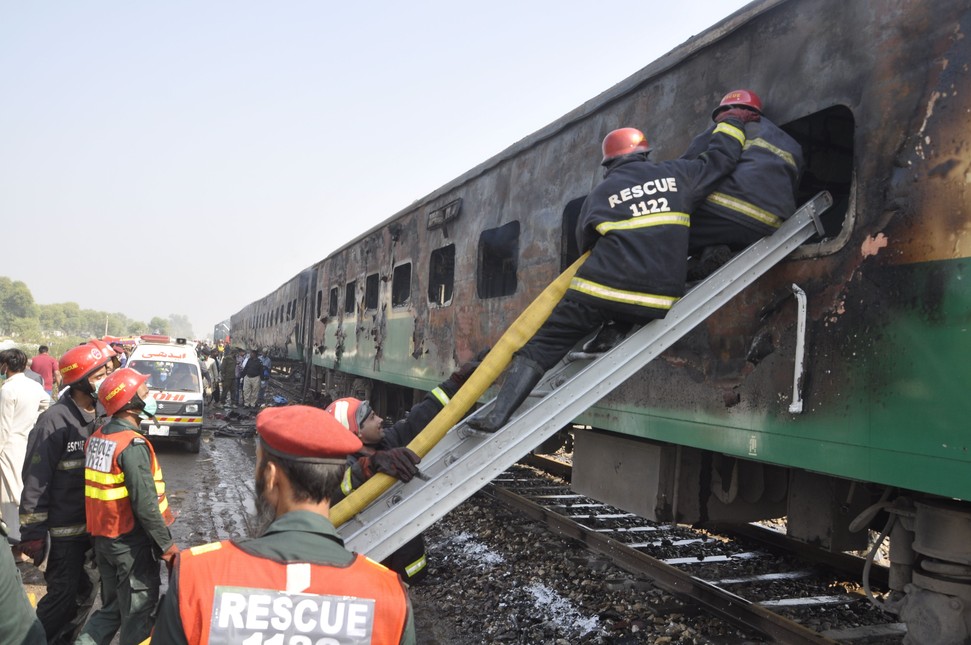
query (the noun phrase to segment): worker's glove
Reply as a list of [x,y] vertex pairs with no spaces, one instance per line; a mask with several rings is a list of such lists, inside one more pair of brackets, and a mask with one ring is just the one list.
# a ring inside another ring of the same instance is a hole
[[171,573],[174,563],[175,558],[179,551],[177,546],[174,542],[165,552],[161,554],[160,559],[165,562],[168,572]]
[[39,564],[45,554],[46,540],[42,539],[22,541],[17,545],[20,552],[26,555],[33,560],[35,564]]
[[380,450],[369,456],[360,459],[362,470],[366,478],[370,478],[375,472],[381,472],[396,478],[404,482],[410,482],[419,471],[417,465],[421,460],[418,455],[406,447],[398,447],[385,450]]
[[463,385],[481,363],[489,352],[491,348],[486,348],[478,353],[474,358],[461,366],[449,376],[448,381],[455,386],[456,390]]
[[761,119],[761,115],[753,110],[738,107],[725,110],[716,115],[714,119],[715,123],[720,123],[725,120],[731,118],[741,121],[744,125],[750,122],[759,122]]

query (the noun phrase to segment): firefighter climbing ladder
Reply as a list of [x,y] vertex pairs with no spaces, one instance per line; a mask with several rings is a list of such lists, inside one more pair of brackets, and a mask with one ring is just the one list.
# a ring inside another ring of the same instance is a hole
[[[421,461],[422,476],[406,484],[399,482],[338,529],[348,548],[380,561],[442,517],[637,372],[815,234],[824,235],[818,216],[833,204],[829,193],[821,192],[803,206],[774,233],[744,250],[682,297],[664,318],[643,326],[605,354],[569,357],[548,372],[507,425],[493,435],[473,431],[462,422],[452,428]],[[476,412],[486,414],[492,402]]]

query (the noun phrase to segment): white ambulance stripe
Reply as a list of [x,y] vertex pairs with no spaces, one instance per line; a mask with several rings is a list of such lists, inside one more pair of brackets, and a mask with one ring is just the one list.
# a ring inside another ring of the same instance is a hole
[[309,588],[311,580],[311,565],[308,563],[292,563],[287,565],[286,572],[286,592],[291,593],[301,593]]

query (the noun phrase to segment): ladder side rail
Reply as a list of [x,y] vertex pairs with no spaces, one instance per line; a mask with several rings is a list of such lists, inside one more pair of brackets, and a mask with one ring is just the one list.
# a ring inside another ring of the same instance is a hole
[[753,244],[685,295],[665,318],[646,325],[611,350],[594,360],[532,406],[528,400],[513,421],[494,435],[461,437],[461,423],[446,436],[453,438],[441,449],[431,451],[421,463],[426,480],[415,479],[407,484],[398,483],[355,518],[340,528],[348,547],[378,560],[385,558],[459,504],[630,377],[807,240],[818,230],[817,214],[827,208],[832,201],[827,194],[821,194],[805,205],[774,234]]

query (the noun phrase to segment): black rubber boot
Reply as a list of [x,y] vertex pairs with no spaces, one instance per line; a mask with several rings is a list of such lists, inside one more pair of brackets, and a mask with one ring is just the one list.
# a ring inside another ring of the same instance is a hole
[[696,263],[689,261],[687,276],[687,282],[696,282],[704,279],[713,273],[732,258],[733,254],[729,245],[715,245],[704,248]]
[[615,321],[610,321],[603,325],[596,336],[582,346],[582,351],[586,353],[603,353],[611,349],[615,346],[627,335],[632,325],[628,323],[619,323]]
[[526,358],[516,356],[508,370],[495,402],[488,415],[470,419],[467,424],[472,428],[480,432],[493,433],[505,425],[512,415],[524,401],[541,378],[545,372],[536,362]]

